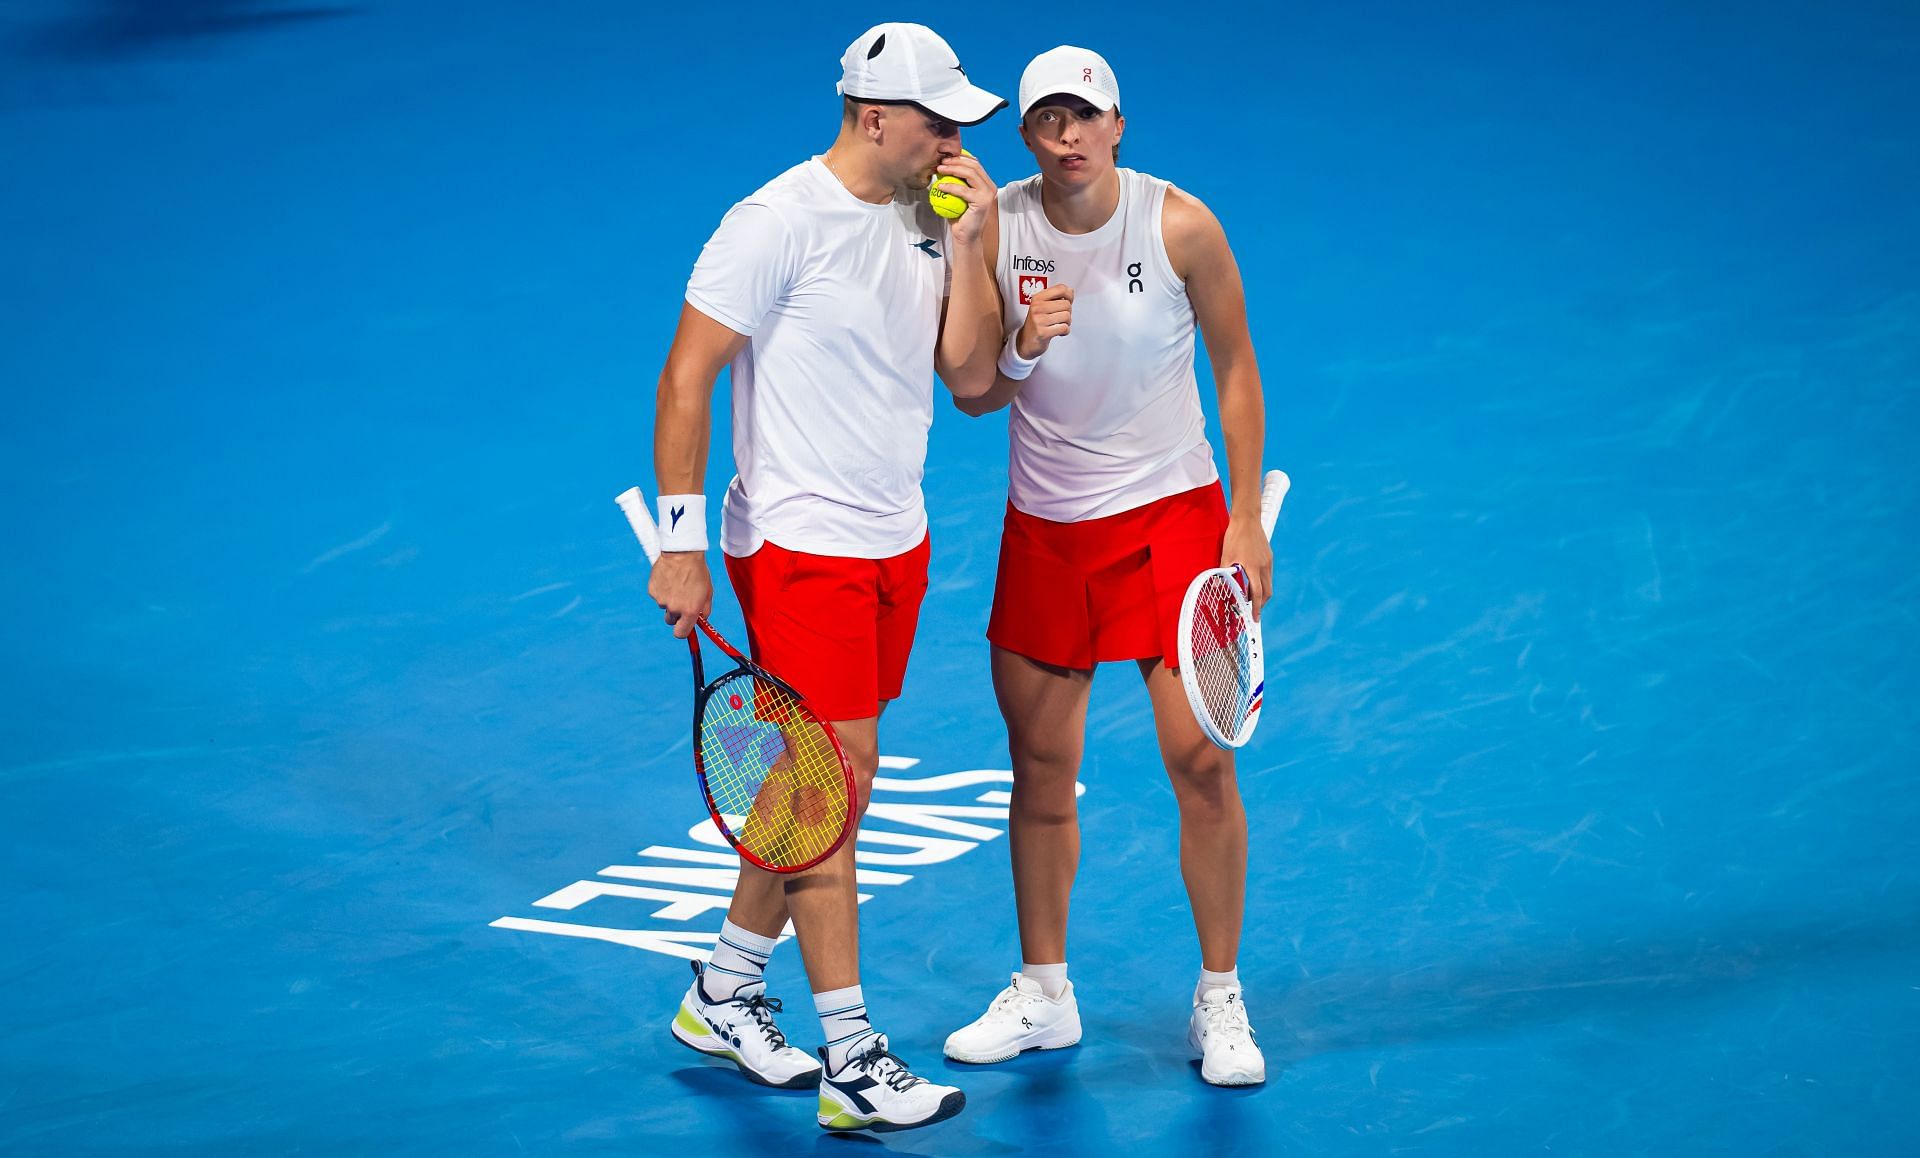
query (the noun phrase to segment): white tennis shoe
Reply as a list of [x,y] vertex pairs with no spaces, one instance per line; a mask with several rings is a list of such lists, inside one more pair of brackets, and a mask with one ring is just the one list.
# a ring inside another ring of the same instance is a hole
[[790,1045],[772,1017],[783,1009],[780,1000],[766,998],[764,982],[750,985],[727,1001],[708,1002],[701,987],[702,967],[694,962],[695,977],[672,1023],[672,1035],[681,1043],[704,1054],[732,1061],[751,1081],[783,1089],[804,1089],[820,1080],[821,1068],[805,1051]]
[[1209,1083],[1221,1086],[1240,1086],[1262,1084],[1265,1080],[1264,1058],[1256,1042],[1241,991],[1214,987],[1205,991],[1194,1005],[1189,1028],[1189,1043],[1202,1057],[1202,1078]]
[[1055,1049],[1073,1046],[1081,1040],[1082,1029],[1071,981],[1058,999],[1048,998],[1039,982],[1016,971],[1009,986],[1002,990],[978,1019],[948,1036],[943,1051],[949,1059],[972,1064],[989,1064],[1007,1060],[1028,1049]]
[[965,1105],[965,1093],[954,1087],[939,1085],[911,1073],[904,1061],[889,1051],[886,1036],[876,1033],[863,1050],[849,1059],[837,1073],[820,1072],[817,1121],[822,1128],[831,1131],[869,1130],[898,1131],[929,1125],[958,1115]]

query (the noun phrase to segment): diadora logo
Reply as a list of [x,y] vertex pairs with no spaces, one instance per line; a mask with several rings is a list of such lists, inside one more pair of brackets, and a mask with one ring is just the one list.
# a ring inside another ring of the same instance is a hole
[[1015,254],[1009,258],[1010,269],[1030,273],[1051,274],[1057,269],[1054,260]]
[[739,1033],[731,1022],[716,1022],[710,1017],[705,1019],[712,1030],[719,1036],[730,1043],[737,1049],[743,1044]]
[[[568,914],[571,920],[508,916],[490,922],[494,928],[601,941],[681,959],[705,961],[715,944],[738,876],[739,858],[705,815],[677,843],[648,845],[637,854],[636,863],[610,865],[532,902],[533,907]],[[856,881],[862,905],[913,880],[915,875],[963,857],[1003,834],[1009,811],[1011,771],[979,769],[920,776],[906,774],[921,762],[911,757],[881,756],[870,805],[855,844]],[[699,796],[688,786],[688,813],[698,810]]]
[[932,258],[939,258],[942,256],[935,246],[935,242],[931,239],[922,239],[921,241],[912,245],[912,247],[920,250]]
[[1048,278],[1040,275],[1020,275],[1018,282],[1019,302],[1024,305],[1030,305],[1034,297],[1048,287]]

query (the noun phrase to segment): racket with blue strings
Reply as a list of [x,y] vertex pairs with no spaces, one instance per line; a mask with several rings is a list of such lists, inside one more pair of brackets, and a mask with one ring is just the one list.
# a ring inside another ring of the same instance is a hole
[[[732,647],[702,615],[688,638],[695,685],[694,730],[695,769],[703,798],[718,830],[747,861],[776,873],[794,873],[810,868],[832,856],[848,838],[855,789],[852,770],[832,726],[815,712],[795,689]],[[616,498],[652,564],[661,552],[658,531],[636,487]],[[708,682],[705,676],[700,637],[703,633],[735,666]]]
[[[1252,606],[1250,582],[1244,568],[1238,564],[1204,571],[1192,581],[1183,599],[1177,634],[1178,664],[1181,681],[1199,725],[1213,743],[1226,750],[1246,745],[1257,725],[1266,692],[1260,626]],[[1264,534],[1270,539],[1291,480],[1283,471],[1275,470],[1266,474],[1262,488],[1261,517]]]

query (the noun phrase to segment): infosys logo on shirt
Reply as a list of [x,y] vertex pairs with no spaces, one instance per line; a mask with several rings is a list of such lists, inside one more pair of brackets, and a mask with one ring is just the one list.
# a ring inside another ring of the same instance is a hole
[[1046,275],[1055,271],[1056,264],[1054,260],[1015,254],[1009,258],[1010,268],[1019,272],[1018,279],[1019,302],[1024,305],[1030,305],[1034,296],[1046,289],[1049,283]]

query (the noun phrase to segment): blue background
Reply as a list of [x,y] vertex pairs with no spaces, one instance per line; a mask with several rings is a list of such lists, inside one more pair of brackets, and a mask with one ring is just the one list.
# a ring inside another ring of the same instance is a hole
[[[960,1120],[883,1143],[906,1153],[1096,1152],[1912,1154],[1920,1017],[1914,440],[1920,433],[1920,10],[1909,3],[1468,4],[961,6],[949,18],[879,6],[172,2],[28,2],[0,14],[0,544],[0,704],[0,1148],[12,1153],[481,1153],[854,1148],[811,1125],[812,1098],[755,1089],[667,1041],[682,964],[629,949],[487,926],[698,819],[685,761],[686,664],[644,597],[644,567],[609,497],[650,477],[651,396],[691,261],[728,204],[832,139],[838,54],[870,22],[931,19],[983,86],[1011,96],[1028,57],[1063,40],[1103,50],[1123,82],[1127,163],[1177,181],[1221,216],[1242,267],[1269,401],[1268,461],[1293,473],[1267,630],[1271,705],[1241,767],[1255,844],[1243,975],[1271,1071],[1263,1090],[1203,1086],[1183,1046],[1195,947],[1175,867],[1176,823],[1137,678],[1116,667],[1095,684],[1072,961],[1090,1032],[1081,1049],[963,1073],[937,1052],[1018,961],[1001,843],[882,894],[865,908],[867,992],[900,1051],[973,1099]],[[982,639],[1005,477],[1004,418],[970,421],[941,405],[927,469],[935,580],[905,698],[887,718],[882,747],[936,771],[1005,765]],[[965,137],[1001,181],[1032,171],[1006,113]],[[796,1038],[817,1039],[792,948],[774,966]],[[611,926],[646,915],[609,898],[576,914]],[[731,473],[718,439],[708,491]]]

